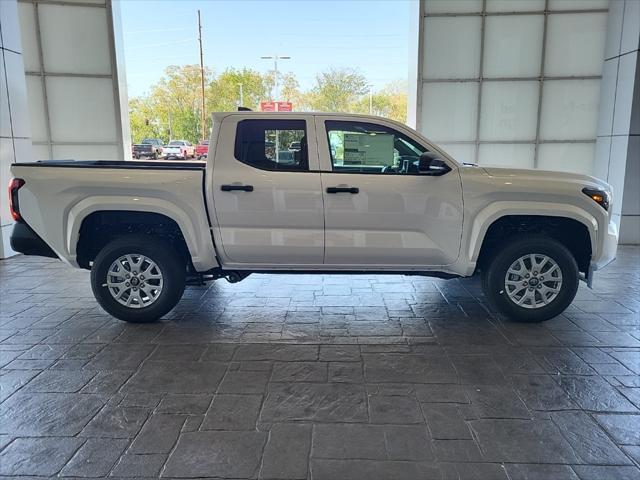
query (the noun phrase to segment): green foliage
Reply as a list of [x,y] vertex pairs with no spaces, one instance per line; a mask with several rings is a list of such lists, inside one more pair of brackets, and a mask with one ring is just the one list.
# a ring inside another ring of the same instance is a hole
[[[301,97],[301,93],[299,90],[299,84],[293,73],[285,73],[278,71],[278,79],[279,99],[276,100],[298,103]],[[266,95],[261,99],[272,101],[277,99],[274,98],[275,90],[275,71],[271,69],[264,77],[264,81],[266,89]]]
[[250,69],[245,68],[241,70],[229,69],[225,71],[212,81],[206,88],[206,106],[208,112],[223,111],[235,111],[239,105],[240,101],[240,85],[242,85],[243,97],[243,106],[258,110],[260,101],[267,97],[268,88],[265,77],[258,72]]
[[308,94],[306,101],[309,108],[315,111],[338,112],[351,112],[359,98],[368,92],[368,86],[366,78],[355,70],[351,69],[329,69],[328,71],[318,74],[316,78],[316,84]]
[[[168,66],[163,76],[147,95],[130,99],[129,110],[133,143],[139,142],[144,138],[159,138],[166,142],[172,139],[185,139],[195,143],[200,140],[200,124],[201,92],[200,67],[196,65]],[[315,85],[309,92],[300,92],[298,81],[293,74],[278,72],[279,100],[293,102],[295,111],[307,111],[369,113],[369,87],[366,78],[355,69],[333,69],[317,74]],[[210,68],[205,68],[205,98],[207,130],[211,128],[211,113],[218,111],[235,111],[240,102],[240,84],[243,91],[243,105],[257,111],[261,101],[273,100],[275,76],[273,71],[264,74],[251,69],[228,69],[217,75]],[[396,82],[372,94],[373,114],[405,122],[407,108],[406,83]]]
[[[372,93],[371,100],[371,114],[384,117],[404,123],[406,122],[407,110],[407,84],[403,80],[386,85],[381,91]],[[359,99],[353,110],[354,113],[369,113],[370,101],[368,94]]]

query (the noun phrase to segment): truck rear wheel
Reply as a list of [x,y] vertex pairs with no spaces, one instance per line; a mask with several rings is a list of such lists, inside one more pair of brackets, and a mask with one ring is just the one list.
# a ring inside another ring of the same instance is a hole
[[573,300],[577,292],[579,280],[579,270],[575,259],[569,250],[556,240],[541,235],[521,240],[516,240],[500,248],[490,261],[488,267],[483,272],[483,290],[489,301],[497,310],[513,320],[521,322],[541,322],[561,314]]
[[181,257],[169,244],[152,237],[141,235],[129,235],[113,241],[105,246],[95,258],[91,271],[91,283],[93,292],[99,304],[111,315],[121,320],[136,323],[144,323],[156,321],[175,307],[184,293],[186,271],[185,264]]

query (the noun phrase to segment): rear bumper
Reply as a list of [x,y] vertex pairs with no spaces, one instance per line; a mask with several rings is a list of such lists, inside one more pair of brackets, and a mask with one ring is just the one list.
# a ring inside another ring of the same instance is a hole
[[14,224],[10,239],[11,248],[15,251],[27,255],[40,256],[54,258],[59,258],[55,253],[31,227],[23,221],[19,221]]

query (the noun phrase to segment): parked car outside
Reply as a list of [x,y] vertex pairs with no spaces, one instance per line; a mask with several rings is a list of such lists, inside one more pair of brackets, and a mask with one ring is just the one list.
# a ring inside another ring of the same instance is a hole
[[163,149],[163,155],[165,159],[186,159],[195,157],[195,148],[189,141],[185,140],[172,140]]
[[291,151],[299,151],[301,148],[301,142],[299,141],[292,141],[289,147],[290,152]]
[[200,160],[208,157],[209,140],[202,140],[195,148],[196,158]]
[[143,157],[155,159],[161,158],[163,154],[163,144],[162,140],[158,139],[151,138],[147,138],[142,140],[139,144],[134,144],[132,147],[132,156],[137,159],[143,158]]

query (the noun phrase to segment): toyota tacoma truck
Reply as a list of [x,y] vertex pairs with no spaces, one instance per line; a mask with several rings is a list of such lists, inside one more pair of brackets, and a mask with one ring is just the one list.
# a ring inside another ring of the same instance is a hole
[[[223,278],[236,283],[252,273],[362,273],[419,275],[447,278],[481,275],[485,299],[503,316],[516,321],[541,322],[559,314],[574,300],[580,279],[590,284],[594,273],[615,259],[618,231],[612,220],[611,186],[587,175],[461,164],[417,132],[395,121],[369,116],[310,113],[240,112],[214,113],[207,162],[46,161],[16,164],[11,166],[10,205],[15,224],[11,239],[13,249],[24,254],[56,257],[73,267],[91,270],[91,285],[98,303],[112,316],[131,322],[151,322],[164,316],[179,302],[186,285]],[[301,148],[290,153],[289,146],[297,141]]]

